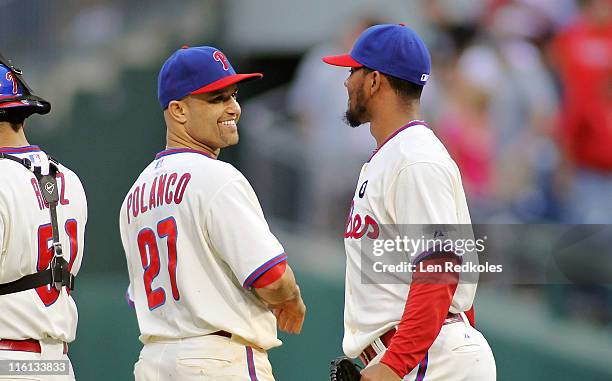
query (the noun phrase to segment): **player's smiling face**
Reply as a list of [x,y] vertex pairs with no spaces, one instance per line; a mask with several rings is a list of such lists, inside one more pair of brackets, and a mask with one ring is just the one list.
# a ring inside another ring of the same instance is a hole
[[201,94],[195,94],[187,97],[186,101],[188,108],[188,121],[185,125],[186,132],[197,142],[215,150],[234,145],[238,143],[239,138],[237,124],[241,113],[241,109],[237,99],[238,90],[236,85],[231,85],[220,90],[213,92]]

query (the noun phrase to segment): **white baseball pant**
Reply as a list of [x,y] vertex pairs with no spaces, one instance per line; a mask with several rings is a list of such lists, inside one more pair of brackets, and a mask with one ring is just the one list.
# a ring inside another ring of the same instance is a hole
[[[3,370],[0,375],[0,381],[75,381],[74,373],[69,358],[64,352],[64,346],[63,342],[56,342],[40,341],[41,353],[30,352],[11,350],[0,350],[0,360],[3,360]],[[9,371],[9,364],[4,360],[22,362],[19,364],[28,364],[29,361],[34,361],[31,366],[35,366],[37,361],[42,366],[49,360],[63,360],[68,361],[68,375],[46,375],[42,374],[26,375],[18,375],[17,372]]]
[[[491,349],[487,341],[481,333],[469,325],[467,318],[463,315],[463,321],[443,325],[440,333],[419,365],[403,378],[404,381],[496,381],[496,365]],[[384,354],[382,350],[367,366],[378,363]]]
[[207,335],[192,338],[188,338],[172,341],[155,341],[144,345],[138,361],[135,365],[134,372],[136,381],[206,381],[210,380],[227,381],[274,381],[272,370],[266,351],[253,346],[237,337],[230,338],[214,335]]

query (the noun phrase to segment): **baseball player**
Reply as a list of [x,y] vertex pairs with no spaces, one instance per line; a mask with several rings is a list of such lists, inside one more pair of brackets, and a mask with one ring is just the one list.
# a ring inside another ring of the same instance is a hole
[[121,236],[127,259],[130,281],[128,296],[135,308],[144,346],[134,370],[136,380],[274,380],[266,350],[281,345],[277,337],[276,326],[289,333],[300,333],[305,314],[305,307],[284,249],[269,229],[256,196],[248,181],[235,167],[216,159],[221,149],[238,143],[238,123],[241,111],[237,98],[237,83],[262,77],[259,73],[237,74],[227,58],[219,49],[207,46],[195,47],[184,46],[167,59],[159,73],[158,96],[167,127],[167,149],[159,153],[140,175],[126,196],[120,211]]
[[[76,174],[50,157],[37,146],[29,144],[24,132],[24,120],[34,113],[45,114],[50,111],[50,103],[32,94],[18,69],[0,55],[0,351],[0,360],[12,360],[0,368],[0,380],[23,379],[25,370],[33,371],[30,380],[75,380],[67,354],[69,342],[75,339],[77,324],[77,308],[70,293],[74,286],[74,277],[78,272],[82,261],[85,225],[87,220],[87,205],[83,187]],[[64,375],[49,375],[54,372]],[[50,360],[65,361],[55,363]]]
[[350,54],[324,57],[323,61],[329,64],[350,68],[350,74],[345,83],[350,98],[345,120],[353,128],[370,121],[370,130],[378,147],[362,168],[352,203],[344,237],[347,259],[343,352],[351,358],[359,357],[368,366],[361,372],[362,380],[496,380],[494,358],[486,340],[473,326],[473,319],[467,319],[465,312],[471,310],[476,288],[475,282],[458,282],[459,274],[454,271],[427,271],[428,265],[457,264],[462,260],[452,253],[426,251],[412,257],[414,267],[411,284],[367,284],[362,281],[361,245],[378,238],[384,226],[446,224],[470,224],[470,218],[458,168],[436,136],[418,116],[420,94],[430,75],[431,59],[424,42],[409,28],[403,25],[377,25],[365,30],[354,44]]

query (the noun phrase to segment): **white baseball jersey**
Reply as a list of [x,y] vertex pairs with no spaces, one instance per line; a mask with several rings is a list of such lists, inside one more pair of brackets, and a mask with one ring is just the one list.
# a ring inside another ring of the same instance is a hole
[[[392,134],[375,152],[368,162],[363,165],[352,203],[345,233],[345,248],[347,257],[345,295],[344,333],[343,349],[347,356],[356,357],[377,338],[401,321],[410,287],[407,283],[389,284],[363,284],[361,274],[361,249],[364,240],[378,239],[383,225],[412,224],[471,224],[470,218],[458,168],[434,133],[421,121],[413,121]],[[460,283],[452,301],[451,312],[461,312],[471,308],[477,285]]]
[[128,265],[130,280],[128,295],[134,302],[143,344],[154,340],[173,339],[200,336],[220,330],[230,332],[261,348],[268,349],[281,344],[276,335],[276,319],[261,300],[250,289],[253,282],[268,269],[286,259],[283,248],[269,229],[254,191],[244,176],[230,164],[213,159],[202,152],[190,149],[169,149],[158,154],[153,162],[143,171],[130,190],[123,203],[120,215],[120,230]]
[[[51,247],[52,239],[51,220],[49,210],[44,200],[37,180],[33,173],[20,164],[9,159],[0,159],[0,283],[7,283],[48,268],[53,255]],[[64,286],[59,292],[50,286],[43,286],[38,288],[7,295],[0,296],[0,338],[18,340],[51,338],[69,342],[75,339],[78,316],[75,302]],[[84,234],[87,217],[87,207],[84,189],[77,175],[61,164],[57,182],[60,199],[57,208],[59,235],[65,257],[69,264],[69,271],[76,276],[80,268],[83,255]],[[46,174],[48,166],[47,156],[36,145],[17,148],[0,148],[1,152],[22,158],[27,157],[35,164],[43,167]]]

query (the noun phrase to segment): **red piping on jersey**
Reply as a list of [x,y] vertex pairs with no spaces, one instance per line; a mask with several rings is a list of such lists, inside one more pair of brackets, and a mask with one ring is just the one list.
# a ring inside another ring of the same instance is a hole
[[367,162],[371,162],[370,161],[379,150],[390,140],[402,131],[412,126],[417,125],[422,125],[427,126],[427,123],[423,121],[419,120],[414,120],[416,121],[412,121],[405,125],[401,127],[394,132],[374,151],[370,157]]
[[427,259],[438,259],[442,257],[449,256],[457,260],[462,264],[463,257],[454,253],[454,251],[450,250],[442,250],[442,248],[436,248],[434,247],[418,255],[412,262],[415,267],[421,262]]
[[0,153],[5,153],[9,154],[16,153],[14,154],[21,153],[36,152],[41,151],[39,147],[35,145],[29,145],[31,146],[15,147],[0,147]]
[[428,362],[428,352],[425,356],[424,360],[419,364],[419,368],[417,373],[417,377],[415,381],[423,381],[426,373]]
[[253,352],[252,347],[248,346],[246,348],[247,362],[248,370],[250,378],[251,381],[258,381],[257,375],[256,374],[256,370],[253,357]]
[[155,159],[158,159],[162,157],[174,154],[181,153],[195,153],[203,155],[214,160],[216,160],[216,158],[209,153],[207,152],[202,151],[189,148],[172,148],[165,150],[158,153],[155,157]]
[[255,280],[257,279],[268,270],[277,264],[283,261],[287,261],[287,254],[283,253],[269,260],[260,266],[251,273],[242,286],[246,289],[250,288]]

